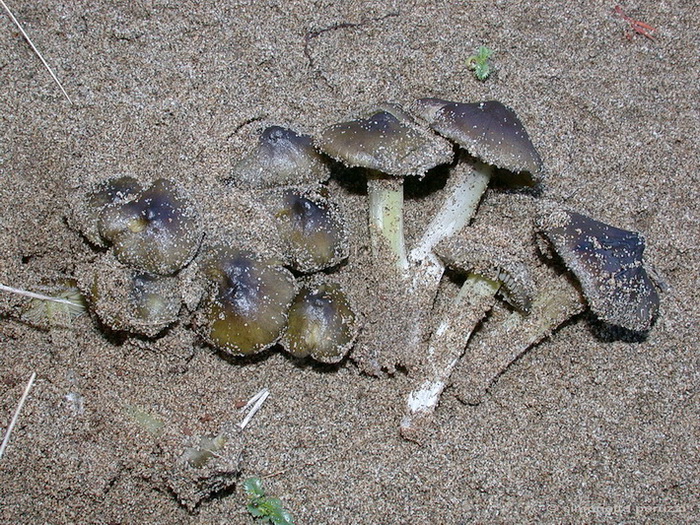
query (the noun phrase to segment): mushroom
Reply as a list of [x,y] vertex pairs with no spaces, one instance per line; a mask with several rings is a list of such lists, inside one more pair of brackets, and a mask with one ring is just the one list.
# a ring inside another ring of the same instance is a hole
[[[416,101],[416,112],[437,132],[458,144],[462,149],[459,163],[451,177],[450,188],[443,204],[410,254],[409,260],[419,264],[425,261],[432,264],[432,273],[442,274],[431,255],[432,248],[441,240],[457,232],[471,220],[496,168],[504,169],[514,175],[522,173],[529,174],[534,181],[539,181],[542,168],[542,162],[526,131],[514,111],[498,101],[490,101],[471,103],[458,103],[432,98],[424,98]],[[473,166],[467,160],[468,155],[477,159]]]
[[215,247],[210,249],[202,265],[204,276],[213,284],[210,296],[206,300],[200,319],[205,339],[213,345],[234,355],[250,355],[267,349],[278,341],[287,322],[288,311],[297,291],[295,279],[288,270],[272,261],[263,259],[251,253],[223,247]]
[[262,132],[257,147],[247,156],[235,165],[232,175],[225,180],[236,186],[251,189],[265,189],[278,187],[315,185],[328,179],[329,171],[326,160],[314,149],[312,138],[307,135],[299,134],[290,129],[277,126],[270,126]]
[[288,352],[296,357],[304,357],[309,356],[318,361],[331,364],[341,361],[351,348],[357,334],[357,328],[355,315],[344,293],[337,284],[323,283],[316,286],[304,286],[295,299],[290,309],[287,330],[282,340],[282,344]]
[[180,282],[178,277],[149,274],[136,270],[117,261],[112,254],[107,253],[100,257],[96,263],[79,265],[77,273],[78,285],[84,292],[90,303],[90,308],[103,324],[113,330],[126,332],[147,337],[156,337],[177,320],[182,304]]
[[[513,218],[521,223],[534,224],[534,214],[539,214],[539,228],[546,228],[559,244],[573,246],[573,254],[566,257],[583,258],[583,262],[573,262],[572,266],[584,266],[593,272],[584,278],[589,284],[585,287],[577,284],[570,274],[544,262],[543,257],[536,257],[535,264],[530,266],[536,287],[529,314],[498,307],[494,308],[486,321],[470,341],[459,369],[454,372],[454,391],[464,403],[478,404],[490,385],[512,362],[529,349],[547,337],[563,323],[596,304],[606,302],[591,298],[600,293],[614,296],[617,306],[597,315],[602,319],[635,330],[645,330],[650,326],[658,308],[658,294],[649,281],[641,262],[642,243],[638,234],[615,228],[576,213],[562,210],[556,205],[544,203],[536,213],[535,207],[529,206]],[[638,286],[645,291],[635,296],[628,295],[625,291]],[[622,250],[622,261],[612,262],[611,253]],[[619,273],[614,277],[610,274],[611,264],[617,266]],[[594,283],[587,300],[580,295]],[[625,282],[631,277],[632,284],[618,281],[622,276]],[[615,248],[602,250],[603,243]],[[608,267],[601,272],[601,266]],[[607,273],[610,277],[601,279]],[[614,280],[617,284],[610,288]],[[629,257],[633,251],[636,255]]]
[[375,259],[381,258],[380,253],[387,248],[401,272],[406,272],[409,266],[405,247],[403,225],[403,177],[410,175],[422,176],[430,169],[438,165],[450,162],[453,156],[451,147],[448,142],[434,135],[418,125],[398,106],[386,104],[379,111],[368,117],[332,125],[321,132],[316,141],[318,147],[325,153],[348,166],[365,168],[367,172],[369,201],[369,225]]
[[287,189],[280,196],[276,195],[271,206],[278,225],[282,241],[286,243],[291,266],[294,270],[304,273],[316,272],[336,265],[348,256],[348,245],[345,224],[341,215],[329,201],[320,195],[307,192],[303,193]]
[[650,330],[659,308],[659,295],[644,266],[643,255],[645,246],[643,237],[638,233],[617,228],[579,213],[544,205],[538,224],[541,232],[577,279],[590,308],[602,321],[633,331],[644,332]]
[[158,179],[146,190],[135,190],[127,194],[122,189],[114,194],[120,196],[105,205],[99,215],[98,230],[101,238],[112,245],[116,258],[125,264],[145,272],[163,275],[172,275],[189,263],[196,253],[203,235],[198,225],[196,211],[182,192],[173,182],[163,179]]
[[489,212],[479,222],[440,242],[434,249],[444,264],[467,276],[457,295],[438,304],[435,314],[436,325],[431,335],[423,366],[418,377],[418,384],[408,395],[406,411],[401,423],[401,433],[405,438],[417,441],[430,422],[441,395],[464,352],[470,337],[494,305],[496,293],[500,291],[506,301],[515,309],[525,315],[529,312],[536,291],[531,269],[537,263],[534,251],[530,245],[529,224],[511,224],[511,221],[496,214],[493,207],[489,207]]

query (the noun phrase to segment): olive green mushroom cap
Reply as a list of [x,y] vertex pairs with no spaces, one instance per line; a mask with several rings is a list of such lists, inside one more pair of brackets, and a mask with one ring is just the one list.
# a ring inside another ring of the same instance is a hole
[[516,173],[528,171],[536,181],[541,177],[542,162],[523,125],[513,110],[498,101],[487,101],[472,103],[458,103],[432,98],[427,98],[416,101],[416,111],[434,130],[458,144],[471,154],[489,164]]
[[350,167],[361,167],[395,176],[417,175],[421,176],[432,167],[451,162],[453,155],[452,148],[448,142],[421,127],[399,108],[393,105],[385,105],[383,109],[368,117],[332,125],[321,132],[316,141],[317,147],[326,154]]
[[643,257],[645,246],[642,236],[636,232],[620,229],[578,213],[544,206],[538,222],[541,232],[550,242],[567,267],[576,277],[591,309],[602,321],[634,331],[648,331],[658,313],[659,295],[644,266]]
[[318,361],[331,364],[341,361],[352,347],[358,331],[355,315],[345,295],[337,284],[325,283],[316,286],[304,286],[296,297],[290,309],[287,330],[281,342],[287,351],[296,357],[304,357],[309,356]]
[[297,292],[296,280],[288,270],[254,254],[226,247],[212,247],[204,258],[202,269],[206,278],[212,285],[211,293],[204,306],[201,321],[204,328],[203,335],[213,345],[233,355],[250,355],[267,349],[278,341],[287,322],[288,310]]
[[251,153],[235,165],[231,177],[226,180],[236,186],[256,189],[320,183],[329,178],[329,170],[326,160],[314,148],[312,138],[307,135],[299,134],[290,129],[278,126],[272,126],[265,129],[260,136],[258,144]]
[[347,258],[349,250],[345,221],[343,217],[333,204],[326,198],[313,192],[299,192],[287,188],[275,200],[272,208],[282,239],[286,246],[286,252],[290,266],[296,271],[304,273],[311,273],[332,267]]

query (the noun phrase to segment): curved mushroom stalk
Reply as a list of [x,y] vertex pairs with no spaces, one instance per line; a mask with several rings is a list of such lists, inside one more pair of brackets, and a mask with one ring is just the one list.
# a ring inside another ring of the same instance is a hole
[[428,287],[436,290],[444,271],[444,265],[434,253],[434,247],[441,241],[459,232],[471,221],[482,198],[488,186],[493,169],[492,165],[478,162],[473,166],[461,159],[451,173],[446,190],[446,197],[437,213],[432,219],[426,228],[422,236],[410,252],[408,261],[415,266],[416,270],[413,288]]
[[533,265],[534,249],[528,244],[529,238],[523,231],[525,224],[509,225],[509,218],[494,214],[492,206],[483,217],[487,219],[463,230],[457,235],[442,241],[434,248],[442,263],[466,273],[467,277],[458,294],[435,314],[438,323],[431,336],[428,349],[421,370],[418,388],[409,393],[404,417],[401,423],[401,433],[405,438],[418,441],[422,433],[429,426],[443,390],[450,380],[452,373],[460,360],[474,331],[495,304],[495,297],[498,292],[517,310],[526,315],[531,309],[535,288],[530,269]]
[[440,317],[441,321],[431,337],[421,376],[421,384],[409,393],[407,401],[406,412],[401,423],[401,433],[407,440],[420,441],[422,432],[429,426],[441,395],[464,351],[466,344],[474,330],[492,307],[495,301],[495,296],[500,287],[500,283],[476,274],[470,274],[457,295]]
[[456,395],[461,401],[471,405],[479,404],[489,388],[504,371],[519,357],[550,335],[568,320],[584,311],[586,306],[576,288],[566,276],[546,266],[538,266],[533,273],[537,291],[532,301],[530,312],[526,314],[520,311],[497,307],[492,310],[488,318],[477,333],[471,338],[465,352],[455,370],[453,387]]

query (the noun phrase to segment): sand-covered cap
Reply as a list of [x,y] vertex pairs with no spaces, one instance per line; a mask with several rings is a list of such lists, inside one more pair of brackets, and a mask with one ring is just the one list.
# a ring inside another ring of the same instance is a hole
[[326,154],[350,167],[361,167],[395,176],[417,175],[421,176],[430,169],[438,165],[448,163],[452,160],[453,152],[449,143],[416,123],[397,106],[385,104],[381,110],[368,117],[332,125],[324,130],[316,139],[317,146]]
[[523,313],[529,313],[533,298],[536,292],[534,280],[528,265],[532,263],[528,244],[529,238],[523,235],[517,242],[513,242],[512,238],[500,224],[480,223],[463,229],[459,233],[441,241],[435,248],[435,252],[445,265],[466,273],[475,273],[501,284],[500,291],[507,302]]
[[312,138],[307,135],[299,134],[290,129],[278,126],[270,126],[262,132],[258,144],[253,151],[234,166],[231,176],[225,180],[239,187],[256,188],[268,188],[295,185],[303,185],[324,182],[329,176],[329,169],[325,160],[314,148]]
[[515,173],[529,172],[536,181],[540,179],[542,167],[542,162],[523,125],[513,110],[498,101],[487,101],[472,103],[459,103],[433,98],[427,98],[416,101],[416,111],[435,131],[457,143],[472,155],[481,159],[485,162]]
[[569,269],[577,278],[592,311],[603,321],[635,331],[648,331],[658,313],[659,297],[656,288],[645,270],[643,262],[644,241],[640,234],[614,227],[576,212],[545,207],[539,220],[539,227]]

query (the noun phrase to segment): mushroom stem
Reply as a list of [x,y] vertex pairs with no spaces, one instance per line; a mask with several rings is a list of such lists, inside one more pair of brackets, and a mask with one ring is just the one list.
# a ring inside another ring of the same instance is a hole
[[395,260],[397,268],[404,273],[409,267],[406,251],[404,237],[403,210],[403,179],[396,177],[387,177],[376,171],[369,171],[368,178],[369,210],[369,222],[373,253],[375,257],[381,259],[381,255],[385,247],[389,249]]
[[486,314],[492,307],[495,301],[495,295],[501,284],[475,273],[470,273],[456,297],[450,302],[438,318],[442,320],[431,336],[427,353],[425,357],[423,379],[419,387],[409,393],[406,413],[401,422],[401,433],[406,439],[419,440],[422,432],[430,423],[435,409],[455,367],[463,354],[470,336]]
[[530,314],[526,315],[519,311],[494,313],[467,347],[461,362],[458,373],[459,378],[455,386],[458,396],[463,402],[473,405],[480,403],[487,390],[511,363],[541,341],[551,335],[555,330],[569,319],[585,310],[586,306],[575,287],[565,279],[548,270],[532,303]]
[[431,258],[433,248],[442,240],[458,232],[472,219],[483,195],[487,189],[493,170],[493,166],[479,161],[473,166],[461,159],[450,177],[450,187],[447,195],[440,209],[430,222],[418,243],[410,252],[409,259],[413,264],[420,264]]

